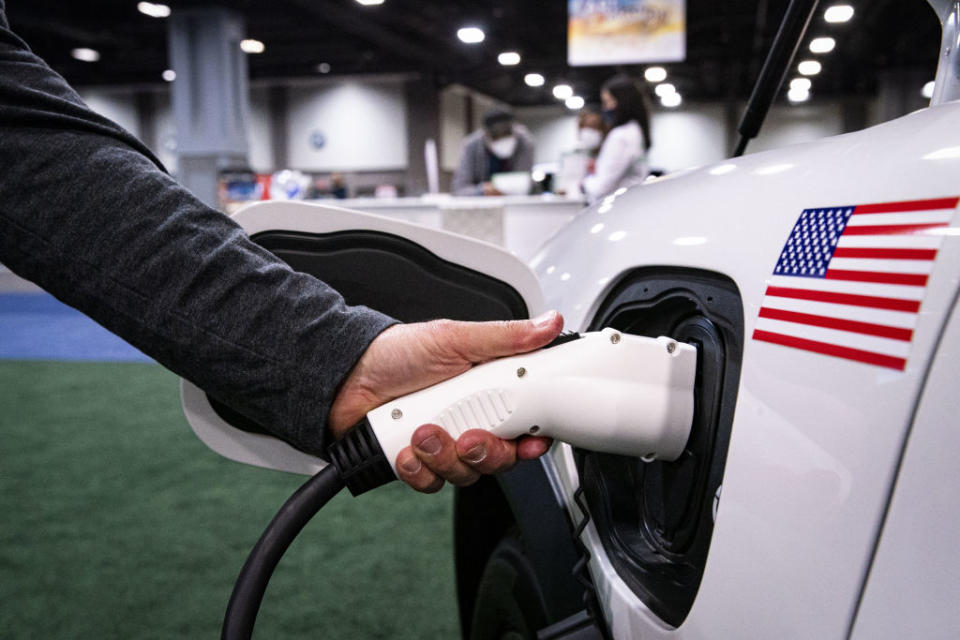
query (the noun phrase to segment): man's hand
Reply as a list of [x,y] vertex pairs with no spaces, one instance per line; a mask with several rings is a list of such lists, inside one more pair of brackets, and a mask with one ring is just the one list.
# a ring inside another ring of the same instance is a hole
[[[463,373],[474,365],[501,357],[532,351],[545,345],[555,338],[563,328],[563,320],[559,313],[552,311],[532,320],[476,323],[445,320],[390,327],[374,340],[342,385],[331,408],[329,424],[333,437],[339,438],[371,410],[391,400]],[[535,458],[546,452],[552,441],[542,437],[524,436],[515,441],[505,441],[483,430],[468,430],[456,442],[438,425],[423,425],[412,435],[411,444],[397,455],[396,465],[400,478],[419,491],[436,492],[446,480],[460,486],[470,485],[482,474],[497,473],[509,469],[519,460]]]

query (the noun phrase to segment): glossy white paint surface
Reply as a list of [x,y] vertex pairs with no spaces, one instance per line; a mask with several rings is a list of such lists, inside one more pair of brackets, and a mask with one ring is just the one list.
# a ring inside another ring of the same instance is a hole
[[960,353],[960,306],[955,306],[946,332],[939,346],[908,441],[893,497],[852,635],[855,640],[868,640],[881,637],[954,638],[960,631],[960,543],[960,502],[957,497],[960,486],[960,431],[957,413],[960,407],[957,395],[957,358]]
[[[680,628],[672,631],[647,610],[614,573],[594,538],[594,569],[617,638],[831,638],[847,636],[860,595],[916,401],[940,330],[958,287],[960,268],[960,222],[956,215],[943,240],[918,316],[905,371],[900,372],[751,340],[760,304],[782,247],[802,209],[956,196],[960,191],[960,131],[960,103],[928,109],[868,130],[776,151],[752,155],[662,179],[609,198],[582,214],[531,261],[543,285],[547,306],[561,309],[570,328],[585,328],[608,291],[633,267],[665,265],[698,268],[726,274],[739,286],[744,303],[745,347],[740,389],[719,510],[704,578],[691,614]],[[552,454],[569,503],[576,480],[572,462],[562,446]]]

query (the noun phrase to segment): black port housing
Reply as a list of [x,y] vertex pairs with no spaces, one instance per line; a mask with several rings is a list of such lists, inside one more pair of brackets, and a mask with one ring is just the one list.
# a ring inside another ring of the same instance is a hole
[[653,612],[673,627],[681,625],[693,605],[706,562],[727,453],[737,393],[743,345],[743,310],[738,288],[729,278],[712,272],[667,267],[638,269],[624,277],[600,307],[589,330],[612,327],[626,333],[655,337],[663,335],[698,347],[694,420],[687,447],[676,461],[646,463],[637,458],[578,450],[578,466],[589,509],[607,553],[620,576]]

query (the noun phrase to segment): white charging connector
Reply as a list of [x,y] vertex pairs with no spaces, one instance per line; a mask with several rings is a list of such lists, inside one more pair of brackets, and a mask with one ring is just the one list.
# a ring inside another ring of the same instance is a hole
[[414,431],[423,424],[438,424],[455,439],[469,429],[483,429],[507,440],[526,434],[550,437],[589,450],[671,461],[681,455],[690,433],[694,412],[694,388],[696,372],[696,347],[666,337],[652,338],[630,335],[609,328],[584,334],[556,346],[479,365],[454,378],[387,403],[367,414],[367,419],[395,473],[396,455],[409,444]]

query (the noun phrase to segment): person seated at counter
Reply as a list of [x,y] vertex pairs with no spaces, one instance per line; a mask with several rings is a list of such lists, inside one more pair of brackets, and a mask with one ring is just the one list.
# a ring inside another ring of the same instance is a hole
[[492,184],[491,179],[494,174],[519,171],[530,172],[533,166],[535,142],[532,136],[524,126],[516,122],[512,113],[499,109],[488,112],[483,119],[483,128],[471,134],[465,139],[461,149],[459,164],[452,181],[451,190],[455,195],[502,195]]

